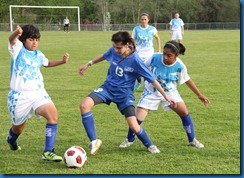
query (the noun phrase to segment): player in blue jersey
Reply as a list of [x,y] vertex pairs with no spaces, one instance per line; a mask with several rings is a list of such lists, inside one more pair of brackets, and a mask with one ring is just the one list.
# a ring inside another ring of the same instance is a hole
[[44,151],[42,155],[42,159],[58,162],[62,160],[62,156],[55,155],[54,148],[58,126],[57,124],[58,118],[58,114],[55,106],[44,87],[43,77],[40,71],[41,66],[52,67],[64,64],[69,60],[69,53],[65,53],[62,60],[55,60],[49,61],[41,51],[37,50],[40,38],[40,34],[39,29],[32,25],[26,25],[22,27],[17,26],[16,30],[11,33],[9,37],[9,43],[8,47],[11,57],[11,62],[10,91],[8,94],[8,108],[12,122],[12,127],[10,128],[7,140],[11,150],[21,150],[21,148],[16,142],[25,127],[27,119],[31,117],[34,113],[38,116],[42,116],[47,120],[46,129],[46,138]]
[[[145,82],[145,87],[137,106],[136,113],[137,118],[140,125],[144,120],[150,110],[156,110],[161,103],[163,110],[169,110],[171,109],[178,114],[181,119],[184,128],[188,137],[189,145],[193,146],[197,148],[202,148],[205,146],[197,140],[195,134],[194,129],[194,125],[191,117],[184,102],[179,93],[177,89],[177,83],[181,84],[185,83],[197,96],[202,102],[206,106],[210,103],[209,99],[202,94],[188,74],[187,69],[184,63],[178,58],[179,54],[184,54],[185,48],[182,44],[175,41],[170,41],[165,44],[163,53],[155,53],[152,58],[146,61],[146,65],[151,67],[151,70],[154,74],[158,82],[160,83],[167,95],[177,103],[177,105],[175,108],[171,107],[154,86],[147,82]],[[120,147],[124,148],[129,146],[133,144],[135,137],[133,132],[130,128],[127,137],[125,141],[121,143]]]
[[184,32],[184,23],[182,19],[178,17],[180,17],[180,15],[177,11],[177,13],[175,13],[174,18],[170,21],[169,26],[170,24],[170,32],[172,35],[171,41],[172,40],[178,40],[179,43],[182,43]]
[[[150,16],[146,13],[142,13],[140,16],[140,18],[141,24],[135,27],[134,28],[132,32],[132,38],[136,39],[135,40],[136,46],[136,50],[137,50],[140,57],[143,61],[145,61],[151,57],[154,53],[153,39],[155,38],[157,42],[158,52],[161,52],[161,44],[157,29],[155,27],[148,24],[150,19]],[[137,80],[137,82],[135,86],[135,90],[139,90],[142,80],[140,76],[139,76]]]
[[96,154],[102,143],[101,139],[97,139],[94,121],[94,118],[91,111],[92,107],[98,104],[105,103],[108,105],[112,102],[114,102],[121,113],[124,115],[129,126],[135,133],[140,140],[147,148],[151,153],[157,153],[161,152],[153,145],[150,139],[144,129],[138,125],[137,120],[135,115],[135,111],[134,102],[135,100],[133,92],[135,81],[138,75],[144,76],[145,80],[152,84],[173,107],[175,104],[165,93],[160,85],[157,81],[154,76],[140,58],[135,50],[135,45],[133,39],[128,32],[124,31],[120,31],[112,35],[112,46],[105,53],[98,56],[91,60],[91,61],[80,67],[79,71],[82,76],[84,71],[90,66],[97,63],[102,61],[107,60],[110,64],[105,82],[99,87],[89,94],[80,104],[80,108],[82,120],[83,125],[88,136],[90,140],[89,146],[91,150],[91,154]]

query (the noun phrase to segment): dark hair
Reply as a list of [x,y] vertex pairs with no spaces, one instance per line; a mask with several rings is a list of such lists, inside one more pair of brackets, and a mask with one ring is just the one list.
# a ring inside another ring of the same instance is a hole
[[184,55],[184,54],[186,50],[183,44],[181,43],[175,42],[177,41],[171,40],[173,41],[169,41],[165,43],[164,48],[164,49],[167,48],[171,49],[172,52],[176,54],[180,54]]
[[20,41],[23,42],[28,38],[33,38],[40,39],[40,35],[41,36],[38,28],[32,25],[24,25],[22,28],[23,32],[21,36],[19,38]]
[[150,19],[150,18],[149,14],[145,13],[142,13],[140,16],[140,17],[145,16],[149,17],[147,18]]
[[135,46],[135,42],[133,38],[131,36],[127,31],[120,31],[112,35],[112,37],[111,41],[114,41],[112,42],[117,43],[122,42],[123,45],[126,45],[128,43],[130,48],[131,48],[132,51],[135,51],[136,47]]

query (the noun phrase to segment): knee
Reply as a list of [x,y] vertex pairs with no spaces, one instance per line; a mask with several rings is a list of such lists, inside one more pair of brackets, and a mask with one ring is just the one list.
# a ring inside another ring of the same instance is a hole
[[82,114],[87,113],[89,110],[90,112],[91,107],[84,101],[80,103],[80,110]]

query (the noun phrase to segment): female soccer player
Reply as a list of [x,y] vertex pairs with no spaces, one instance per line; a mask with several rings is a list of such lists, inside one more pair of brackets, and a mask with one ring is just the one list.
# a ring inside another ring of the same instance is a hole
[[143,62],[135,51],[135,46],[134,41],[128,32],[124,31],[116,32],[112,37],[112,46],[105,53],[98,56],[79,68],[80,75],[83,75],[84,71],[90,66],[99,62],[106,60],[110,62],[110,66],[108,72],[105,82],[99,87],[89,94],[80,104],[80,108],[82,120],[85,130],[90,140],[89,146],[91,150],[91,154],[96,154],[102,143],[101,139],[97,139],[94,121],[94,118],[91,111],[92,107],[98,104],[105,103],[108,105],[112,102],[116,103],[119,110],[125,117],[127,122],[129,126],[141,141],[147,148],[151,153],[157,153],[161,152],[153,145],[146,132],[143,128],[138,125],[137,120],[135,115],[134,100],[133,88],[134,88],[135,81],[138,75],[142,76],[158,90],[162,95],[173,107],[174,103],[165,93],[160,85],[156,80],[154,76]]
[[[158,32],[156,28],[150,25],[148,25],[149,19],[150,21],[150,16],[146,13],[142,13],[140,16],[140,18],[141,24],[137,26],[133,29],[132,36],[133,39],[134,37],[136,44],[136,50],[137,50],[140,57],[143,61],[145,61],[151,57],[154,53],[153,40],[154,37],[156,39],[158,48],[158,52],[161,52],[161,45],[160,38],[158,34]],[[137,83],[135,86],[135,90],[139,90],[142,81],[140,76],[137,79]]]
[[67,62],[69,58],[69,54],[65,53],[62,60],[49,61],[41,51],[37,50],[40,38],[40,34],[39,29],[32,25],[26,25],[22,27],[17,26],[16,30],[9,35],[9,44],[8,48],[11,56],[11,71],[10,86],[11,90],[8,94],[8,108],[12,122],[12,127],[10,128],[7,140],[11,150],[21,150],[21,148],[16,141],[24,129],[27,119],[31,117],[34,112],[38,116],[43,116],[47,120],[46,129],[46,138],[44,151],[42,155],[42,160],[49,160],[57,162],[62,160],[62,156],[59,156],[54,153],[54,144],[56,139],[58,115],[56,108],[44,87],[43,77],[40,71],[41,66],[50,67],[58,66]]
[[[183,84],[184,82],[192,90],[203,103],[206,107],[210,103],[209,99],[202,94],[201,93],[193,81],[189,76],[187,72],[187,69],[183,62],[178,58],[179,54],[184,54],[185,48],[182,44],[175,41],[170,41],[165,44],[163,53],[155,53],[146,63],[147,66],[151,66],[151,70],[154,74],[157,80],[161,85],[168,96],[176,102],[177,104],[175,108],[171,107],[170,105],[162,96],[154,86],[147,82],[145,82],[145,87],[137,106],[136,113],[137,118],[140,125],[144,120],[150,110],[156,110],[161,103],[164,110],[169,110],[171,109],[178,114],[182,121],[183,126],[186,132],[188,139],[190,145],[198,148],[202,148],[205,146],[196,139],[195,135],[193,122],[191,117],[184,102],[181,97],[177,89],[177,83]],[[125,141],[121,143],[120,147],[127,147],[133,144],[135,137],[133,132],[130,128],[127,137]]]
[[182,43],[182,41],[184,33],[184,23],[182,19],[178,17],[181,15],[177,12],[176,14],[175,12],[174,18],[170,21],[169,26],[170,24],[170,31],[172,35],[171,41],[172,40],[178,40],[179,43]]

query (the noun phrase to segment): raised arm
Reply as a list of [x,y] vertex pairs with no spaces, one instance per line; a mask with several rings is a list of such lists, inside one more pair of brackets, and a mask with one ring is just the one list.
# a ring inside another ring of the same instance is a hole
[[18,36],[21,36],[23,32],[22,28],[18,25],[17,24],[16,30],[11,33],[9,37],[9,41],[11,46],[14,46],[16,42]]
[[192,79],[191,79],[187,81],[186,84],[198,97],[206,107],[208,104],[210,104],[210,103],[209,99],[202,94],[201,93],[197,87]]
[[83,75],[84,71],[90,66],[94,64],[102,61],[105,60],[103,56],[103,54],[100,55],[94,58],[84,65],[79,68],[79,74],[82,75]]

